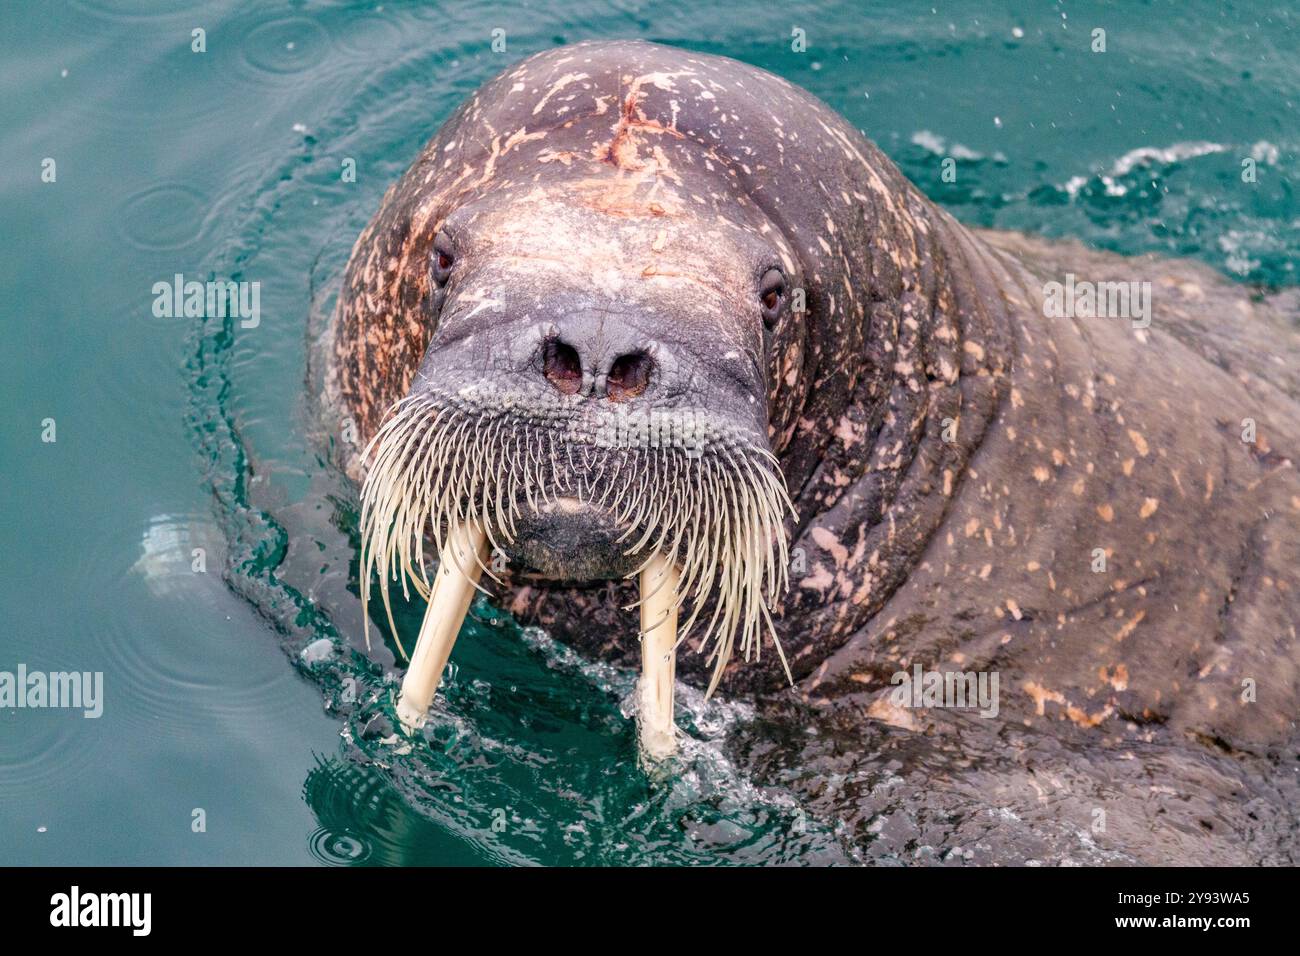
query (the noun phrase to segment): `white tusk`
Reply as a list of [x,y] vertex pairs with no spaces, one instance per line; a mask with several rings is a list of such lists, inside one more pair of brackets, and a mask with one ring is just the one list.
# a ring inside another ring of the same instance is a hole
[[638,729],[642,749],[650,758],[661,759],[671,755],[676,750],[676,729],[673,718],[673,700],[675,677],[675,647],[677,639],[677,595],[680,571],[665,555],[655,554],[640,572],[640,604],[642,672],[638,687]]
[[471,601],[487,555],[487,538],[483,525],[472,519],[468,521],[453,520],[449,529],[418,638],[397,701],[397,716],[409,732],[423,724]]

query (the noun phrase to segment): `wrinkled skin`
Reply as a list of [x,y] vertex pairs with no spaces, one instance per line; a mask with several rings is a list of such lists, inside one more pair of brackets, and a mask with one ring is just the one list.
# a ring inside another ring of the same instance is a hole
[[[1300,418],[1297,335],[1273,307],[1196,269],[1073,251],[1067,263],[1030,241],[972,233],[927,202],[863,136],[812,96],[769,74],[731,61],[643,43],[583,43],[530,57],[487,84],[453,115],[396,185],[353,250],[335,320],[331,393],[357,425],[349,472],[389,406],[410,391],[489,379],[540,397],[549,392],[544,343],[557,337],[579,346],[583,395],[609,403],[608,374],[618,356],[645,351],[654,361],[650,387],[626,400],[662,408],[705,407],[762,436],[777,456],[798,516],[786,521],[795,567],[774,619],[804,702],[918,731],[943,727],[943,712],[904,710],[890,702],[891,674],[914,666],[1000,674],[1000,720],[1118,739],[1187,739],[1229,750],[1275,751],[1294,738],[1300,690],[1295,628],[1300,547],[1300,485],[1290,464]],[[638,654],[631,585],[588,565],[567,581],[564,566],[512,568],[501,602],[587,652],[632,661]],[[1042,286],[1067,268],[1084,281],[1152,281],[1153,325],[1141,331],[1126,320],[1045,318]],[[724,692],[775,691],[785,679],[771,651],[758,662],[732,661]],[[760,282],[771,267],[781,270],[785,291],[776,321],[764,322]],[[431,266],[446,241],[455,261],[444,285]],[[705,672],[697,655],[680,654],[679,673],[691,680]],[[1256,441],[1240,438],[1246,418],[1255,421]],[[806,291],[806,311],[794,310],[793,289]]]

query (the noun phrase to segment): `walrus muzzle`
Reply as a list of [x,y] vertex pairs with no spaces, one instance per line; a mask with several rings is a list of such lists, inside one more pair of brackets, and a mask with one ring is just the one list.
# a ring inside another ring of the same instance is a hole
[[[411,394],[396,404],[364,454],[369,464],[362,492],[362,598],[368,601],[372,572],[378,572],[380,593],[395,637],[388,587],[396,580],[428,599],[428,608],[399,700],[399,716],[410,727],[422,722],[481,575],[492,577],[501,557],[519,561],[555,578],[639,577],[640,607],[643,673],[640,694],[641,741],[651,755],[672,751],[672,689],[676,649],[698,624],[704,630],[699,645],[712,667],[711,694],[738,643],[746,661],[759,656],[764,630],[777,642],[769,609],[788,586],[784,515],[793,511],[780,471],[764,437],[700,409],[657,409],[585,400],[581,395],[514,393],[480,382],[448,393],[418,378]],[[430,583],[425,562],[426,534],[440,559],[437,575]]]

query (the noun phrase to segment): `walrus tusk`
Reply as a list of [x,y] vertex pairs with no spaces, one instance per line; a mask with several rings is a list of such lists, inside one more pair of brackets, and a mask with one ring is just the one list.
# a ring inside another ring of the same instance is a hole
[[434,696],[482,572],[487,553],[486,531],[480,522],[452,520],[439,561],[439,565],[419,634],[397,701],[397,714],[404,727],[411,731],[421,726]]
[[673,718],[679,570],[667,556],[657,553],[641,568],[639,580],[641,595],[640,605],[642,674],[638,686],[638,728],[641,747],[648,756],[661,760],[676,750],[676,729]]

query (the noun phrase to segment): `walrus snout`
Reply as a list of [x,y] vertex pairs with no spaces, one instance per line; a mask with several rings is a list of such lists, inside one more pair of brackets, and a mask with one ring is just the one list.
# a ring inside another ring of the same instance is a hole
[[[719,348],[720,333],[688,315],[674,325],[664,317],[681,315],[683,306],[671,297],[630,302],[620,309],[601,303],[581,303],[563,312],[534,309],[505,290],[513,287],[503,283],[495,296],[503,310],[488,317],[482,311],[471,319],[478,327],[466,334],[473,308],[453,294],[448,301],[451,318],[430,344],[407,395],[468,394],[511,402],[519,414],[561,425],[577,417],[589,421],[616,420],[619,415],[687,416],[706,408],[712,418],[765,446],[768,423],[765,379],[751,351],[738,343]],[[555,294],[554,300],[572,299],[576,296]]]

